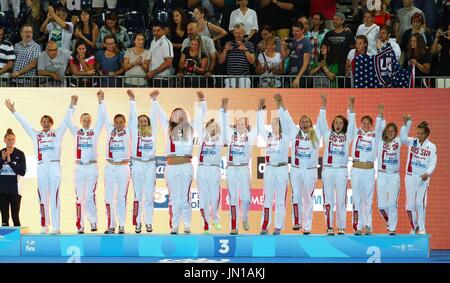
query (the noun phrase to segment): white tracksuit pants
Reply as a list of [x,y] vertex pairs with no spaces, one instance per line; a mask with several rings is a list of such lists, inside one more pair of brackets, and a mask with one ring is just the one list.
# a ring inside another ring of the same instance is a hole
[[353,230],[362,230],[363,226],[372,227],[372,210],[374,187],[375,173],[374,169],[368,169],[352,168],[351,175],[352,196],[353,200]]
[[426,181],[422,181],[421,177],[416,175],[408,175],[408,173],[405,177],[406,199],[406,208],[411,227],[413,229],[425,230],[426,202],[427,204],[427,191],[429,184],[430,177]]
[[[336,168],[324,167],[322,173],[323,189],[325,220],[328,229],[333,227],[334,222],[333,213],[335,203],[336,205],[336,209],[337,227],[340,228],[345,229],[346,225],[346,211],[347,189],[347,181],[348,175],[347,168],[342,167]],[[336,198],[334,197],[336,192]]]
[[76,223],[77,229],[84,227],[84,219],[86,214],[88,221],[92,224],[97,224],[97,216],[96,197],[95,192],[97,187],[98,175],[99,175],[98,170],[97,164],[93,163],[94,164],[84,165],[77,164],[75,170],[75,178],[76,206]]
[[204,225],[204,230],[209,230],[210,221],[211,217],[214,223],[218,223],[220,219],[218,214],[220,202],[220,188],[221,174],[220,167],[214,166],[200,165],[197,169],[197,184],[199,196],[199,201],[200,211],[203,219]]
[[311,231],[312,227],[313,205],[313,196],[317,179],[317,168],[309,169],[302,169],[297,167],[291,166],[290,178],[292,190],[292,219],[293,225],[297,224],[303,227],[305,231]]
[[120,165],[115,165],[107,163],[105,167],[105,198],[106,210],[108,222],[108,228],[116,228],[116,217],[118,218],[119,226],[125,226],[126,210],[126,201],[129,182],[130,176],[130,168],[128,164]]
[[282,230],[284,228],[286,212],[286,197],[288,182],[288,168],[286,164],[286,166],[276,167],[266,164],[264,175],[264,203],[262,217],[261,222],[262,230],[267,230],[270,225],[272,221],[272,211],[273,201],[275,197],[275,215],[274,228]]
[[133,215],[133,225],[141,225],[142,212],[145,211],[144,221],[146,225],[152,224],[154,205],[154,193],[156,181],[156,172],[155,161],[151,161],[145,162],[137,160],[133,160],[131,167],[131,175],[133,184],[134,192]]
[[186,164],[172,165],[167,165],[165,169],[165,177],[169,192],[169,200],[170,228],[179,228],[180,216],[183,216],[184,228],[190,228],[192,211],[190,203],[191,198],[190,193],[190,188],[193,177],[193,168],[191,163],[184,163]]
[[242,215],[241,217],[242,221],[248,221],[248,216],[251,197],[250,184],[250,172],[248,166],[228,166],[226,174],[227,174],[227,182],[229,195],[230,209],[230,215],[231,219],[230,224],[231,229],[237,229],[237,222],[239,218],[239,194],[241,201]]
[[51,213],[51,217],[52,227],[55,229],[60,229],[60,195],[61,171],[60,162],[43,162],[37,166],[38,192],[40,204],[41,226],[44,227],[48,227],[50,224],[50,215],[49,210]]
[[398,217],[398,210],[397,205],[400,189],[400,173],[388,173],[379,171],[377,178],[377,197],[378,207],[382,216],[388,224],[388,229],[391,231],[395,231],[396,229]]

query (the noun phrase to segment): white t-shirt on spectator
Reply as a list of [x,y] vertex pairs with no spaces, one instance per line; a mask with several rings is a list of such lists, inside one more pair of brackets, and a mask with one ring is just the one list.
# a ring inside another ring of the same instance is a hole
[[239,8],[231,12],[231,16],[230,14],[229,31],[233,30],[235,25],[239,23],[243,23],[245,28],[245,35],[249,35],[252,29],[259,30],[258,28],[258,24],[257,15],[255,11],[249,8],[245,14],[246,15],[243,14]]
[[[277,52],[276,51],[275,56],[271,57],[267,56],[267,54],[260,53],[257,58],[260,64],[262,65],[267,64],[272,69],[278,68],[279,65],[282,60],[281,58],[281,54]],[[275,84],[276,87],[281,87],[281,83],[280,79],[276,79]],[[270,73],[266,70],[267,71],[260,76],[272,76],[273,74],[273,72]],[[264,59],[265,56],[265,61]]]
[[356,35],[364,35],[367,37],[368,41],[368,47],[367,54],[370,55],[375,55],[377,50],[376,47],[376,40],[378,39],[379,33],[379,26],[373,23],[370,27],[366,27],[365,24],[362,24],[358,27]]
[[62,48],[70,51],[71,41],[72,36],[74,29],[73,30],[73,25],[70,21],[65,23],[70,27],[67,30],[60,26],[56,23],[54,22],[50,22],[47,26],[47,31],[49,35],[49,41],[55,41],[58,47],[58,48]]
[[[154,38],[151,43],[150,50],[149,48],[150,54],[150,61],[151,59],[150,67],[150,71],[154,70],[164,63],[165,58],[174,58],[173,51],[173,46],[169,39],[165,35],[157,40]],[[171,74],[171,67],[158,74],[154,77],[170,76]]]

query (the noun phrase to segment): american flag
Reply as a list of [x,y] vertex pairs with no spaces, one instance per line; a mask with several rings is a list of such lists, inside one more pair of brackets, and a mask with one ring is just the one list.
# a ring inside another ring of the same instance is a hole
[[401,67],[390,44],[389,43],[381,49],[376,55],[370,56],[366,54],[357,55],[354,78],[354,88],[406,88],[413,87],[414,78],[413,74],[413,70],[410,66],[406,69]]

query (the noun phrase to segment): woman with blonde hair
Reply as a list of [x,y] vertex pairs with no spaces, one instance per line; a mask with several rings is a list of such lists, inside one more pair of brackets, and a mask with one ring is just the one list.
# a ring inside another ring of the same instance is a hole
[[318,127],[315,129],[310,117],[306,115],[301,116],[299,122],[299,127],[296,126],[292,119],[290,114],[284,105],[281,95],[276,94],[275,98],[277,102],[281,125],[284,130],[285,134],[291,142],[291,170],[290,174],[292,191],[292,212],[293,230],[297,231],[303,226],[303,234],[309,235],[312,228],[313,204],[313,196],[316,182],[318,177],[317,174],[319,150],[319,144],[322,134]]

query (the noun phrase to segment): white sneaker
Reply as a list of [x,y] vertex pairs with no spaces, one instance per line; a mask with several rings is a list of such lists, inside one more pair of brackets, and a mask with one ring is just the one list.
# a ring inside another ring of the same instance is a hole
[[53,228],[51,232],[51,234],[56,235],[56,234],[60,234],[60,229]]
[[178,234],[178,227],[173,227],[171,230],[170,234]]
[[250,229],[250,225],[248,221],[243,221],[243,228],[246,232],[247,231]]
[[40,234],[41,232],[41,234],[45,234],[49,233],[49,229],[46,227],[42,227],[41,230]]
[[338,235],[345,235],[345,229],[343,228],[338,228]]
[[426,235],[426,230],[419,230],[418,234],[421,235]]
[[77,231],[78,234],[84,234],[84,227],[80,227]]
[[186,234],[190,234],[191,232],[190,226],[189,228],[188,226],[184,228],[184,233]]
[[97,224],[96,223],[92,223],[91,226],[91,232],[95,232],[99,229],[97,229]]

